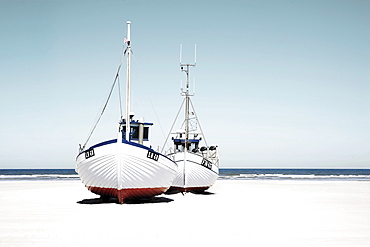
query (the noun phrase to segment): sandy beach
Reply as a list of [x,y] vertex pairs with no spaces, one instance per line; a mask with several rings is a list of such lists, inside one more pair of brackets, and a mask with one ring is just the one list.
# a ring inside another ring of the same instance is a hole
[[162,195],[151,201],[132,201],[128,204],[119,205],[114,201],[107,203],[100,203],[97,195],[91,193],[77,180],[47,181],[0,181],[0,246],[146,246],[150,245],[161,246],[299,246],[370,246],[370,181],[349,181],[277,180],[273,181],[263,180],[218,180],[206,195],[186,194]]

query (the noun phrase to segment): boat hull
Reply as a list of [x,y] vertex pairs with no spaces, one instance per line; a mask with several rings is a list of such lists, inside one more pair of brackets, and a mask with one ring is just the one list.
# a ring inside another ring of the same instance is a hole
[[114,197],[118,199],[119,203],[123,203],[127,198],[141,198],[150,197],[161,194],[167,190],[172,184],[177,172],[177,164],[165,156],[145,146],[139,144],[127,142],[119,143],[115,140],[111,140],[94,146],[83,152],[78,155],[77,160],[76,172],[78,173],[83,183],[90,191],[103,197]]
[[219,171],[217,162],[218,160],[207,159],[198,154],[187,152],[180,152],[173,155],[174,160],[178,166],[178,171],[172,185],[168,191],[168,193],[184,192],[188,192],[201,193],[210,188],[215,182],[217,180]]

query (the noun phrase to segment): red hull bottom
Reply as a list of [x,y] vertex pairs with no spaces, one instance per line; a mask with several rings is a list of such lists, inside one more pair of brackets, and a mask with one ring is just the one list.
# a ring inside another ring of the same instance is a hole
[[177,187],[171,186],[166,193],[170,194],[172,193],[187,192],[198,193],[202,193],[206,190],[210,188],[210,186],[202,187]]
[[88,186],[87,187],[90,191],[103,197],[113,197],[118,199],[118,202],[122,204],[126,199],[131,198],[148,198],[164,193],[168,188],[169,187],[148,188],[139,188],[123,189],[119,190],[115,188],[104,188]]

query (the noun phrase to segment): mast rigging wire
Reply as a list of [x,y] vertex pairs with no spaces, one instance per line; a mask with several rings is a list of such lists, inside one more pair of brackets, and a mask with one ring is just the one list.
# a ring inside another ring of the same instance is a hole
[[162,154],[165,147],[165,145],[166,145],[170,135],[177,120],[181,110],[184,104],[185,100],[185,98],[184,98],[181,105],[179,110],[171,127],[168,135],[162,148],[161,152]]
[[153,103],[148,93],[147,96],[150,102],[154,113],[158,122],[159,126],[161,130],[161,132],[164,138],[166,138],[166,137],[161,124],[158,116]]
[[120,114],[121,120],[123,117],[122,102],[121,90],[119,78],[118,76],[118,86],[119,100]]
[[[98,118],[92,128],[88,137],[86,141],[82,147],[82,150],[85,149],[86,145],[90,139],[98,124],[103,114],[104,113],[110,99],[115,85],[118,80],[119,82],[119,74],[121,67],[122,63],[121,63],[118,68],[115,78],[110,90],[108,97],[106,101]],[[121,111],[122,113],[122,110]]]
[[199,126],[200,130],[202,134],[202,136],[207,147],[208,147],[207,141],[206,141],[204,133],[201,127],[200,122],[198,118],[194,107],[192,102],[190,98],[189,99],[190,103],[192,108],[194,112],[195,117]]
[[123,59],[126,53],[127,49],[127,47],[125,50],[125,44],[124,42],[122,49],[120,61],[115,78],[110,90],[108,97],[104,105],[100,114],[94,124],[86,141],[82,147],[80,147],[80,151],[84,150],[86,146],[97,126],[106,108],[111,97],[114,87],[118,81],[119,99],[121,117],[122,119],[123,114],[122,109],[121,90],[120,88],[119,75],[121,67],[122,67]]

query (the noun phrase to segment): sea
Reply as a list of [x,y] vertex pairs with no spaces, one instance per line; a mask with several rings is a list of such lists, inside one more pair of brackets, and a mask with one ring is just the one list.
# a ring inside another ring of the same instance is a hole
[[[219,174],[219,180],[341,180],[364,181],[370,181],[370,169],[220,169]],[[0,181],[9,180],[79,180],[80,178],[74,169],[0,169]]]

